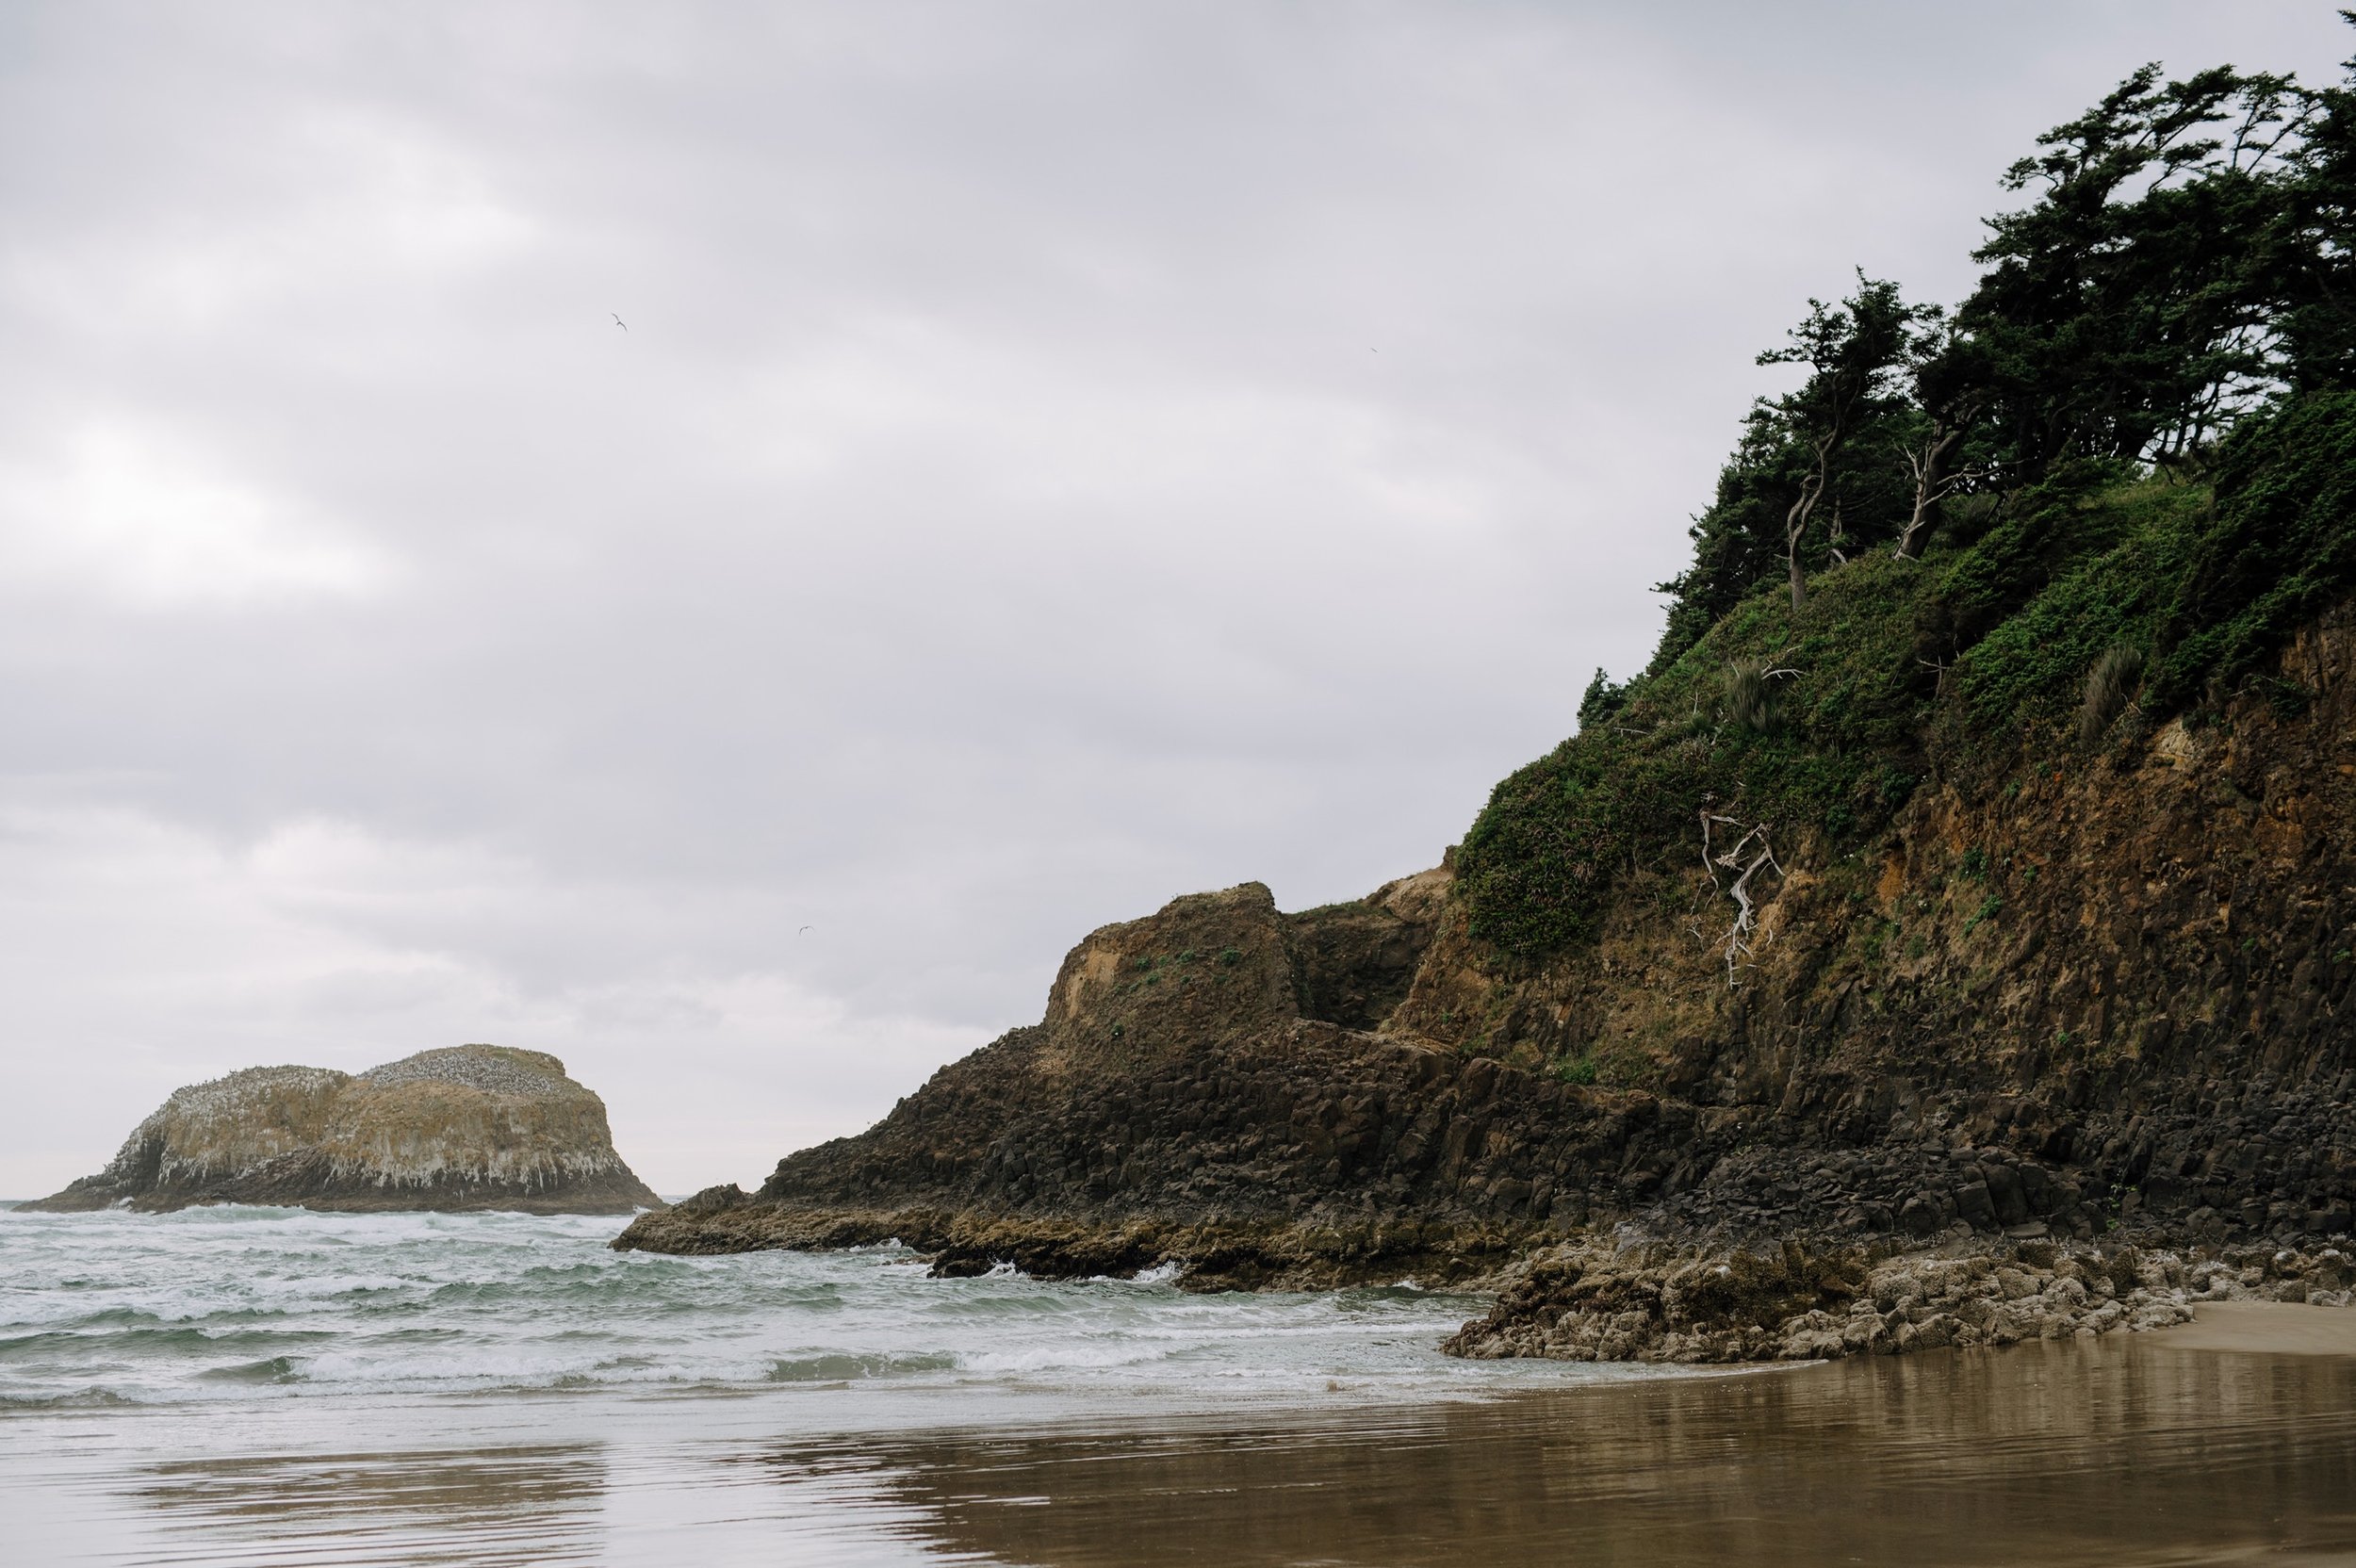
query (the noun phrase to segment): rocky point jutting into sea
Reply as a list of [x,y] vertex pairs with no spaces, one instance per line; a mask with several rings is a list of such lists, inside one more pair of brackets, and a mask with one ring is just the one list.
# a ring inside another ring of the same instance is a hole
[[[1286,915],[1258,883],[1177,899],[1153,917],[1095,931],[1064,960],[1042,1019],[943,1069],[869,1132],[792,1154],[755,1193],[722,1186],[632,1223],[615,1245],[691,1253],[903,1239],[952,1275],[1010,1262],[1037,1275],[1087,1276],[1176,1263],[1197,1289],[1400,1280],[1502,1285],[1499,1308],[1451,1343],[1458,1352],[1712,1360],[1988,1342],[2180,1321],[2190,1300],[2231,1295],[2345,1300],[2355,1179],[2356,632],[2348,519],[2356,513],[2356,397],[2294,406],[2219,475],[2134,477],[2104,489],[2019,495],[1965,513],[1922,559],[1877,555],[1828,567],[1796,606],[1773,583],[1620,687],[1591,687],[1579,735],[1505,782],[1445,863],[1351,903]],[[2291,597],[2252,537],[2292,538],[2321,529],[2338,586]],[[2133,660],[2107,593],[2135,603],[2138,538],[2178,562]]]
[[661,1203],[614,1152],[602,1100],[565,1075],[562,1061],[546,1054],[480,1044],[422,1052],[356,1075],[301,1066],[254,1068],[178,1090],[137,1127],[107,1168],[23,1209],[61,1212],[125,1205],[145,1212],[210,1203],[278,1204],[334,1211],[507,1209],[541,1213],[624,1214]]

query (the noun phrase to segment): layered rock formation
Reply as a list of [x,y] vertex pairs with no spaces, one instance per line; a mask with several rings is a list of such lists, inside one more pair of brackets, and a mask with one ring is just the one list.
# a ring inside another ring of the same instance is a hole
[[1465,1325],[1445,1348],[1480,1360],[1535,1355],[1566,1360],[1710,1363],[1832,1359],[1856,1353],[1993,1346],[2166,1327],[2191,1320],[2201,1302],[2261,1299],[2348,1307],[2356,1263],[2335,1246],[2306,1251],[2269,1247],[2227,1249],[2220,1257],[2115,1245],[2098,1250],[2027,1241],[2002,1247],[1964,1244],[1875,1257],[1861,1248],[1826,1251],[1799,1243],[1720,1256],[1679,1256],[1671,1250],[1592,1242],[1561,1245],[1532,1260],[1487,1316]]
[[25,1208],[54,1211],[92,1210],[122,1204],[147,1212],[221,1202],[289,1205],[334,1211],[501,1209],[543,1213],[624,1214],[661,1203],[614,1152],[601,1099],[568,1077],[555,1056],[486,1044],[424,1052],[356,1075],[300,1066],[255,1068],[178,1090],[137,1128],[106,1168]]
[[[2074,1279],[2124,1245],[2319,1250],[2350,1229],[2356,1188],[2356,617],[2338,612],[2282,653],[2276,678],[2314,694],[2298,708],[2253,692],[2066,767],[2032,759],[2008,778],[1946,781],[1917,792],[1873,856],[1841,858],[1795,833],[1780,877],[1760,878],[1754,949],[1733,983],[1697,890],[1621,897],[1597,941],[1539,966],[1506,962],[1474,938],[1445,865],[1353,904],[1286,916],[1258,884],[1177,900],[1153,917],[1096,931],[1061,966],[1043,1019],[942,1070],[869,1133],[793,1154],[755,1194],[724,1187],[633,1224],[616,1245],[689,1251],[908,1239],[957,1273],[1009,1260],[1039,1275],[1121,1273],[1176,1260],[1198,1287],[1398,1279],[1507,1282],[1564,1249],[1640,1247],[1622,1269],[1654,1293],[1694,1263],[1775,1255],[1787,1241],[1857,1252],[1862,1300],[1870,1261],[1914,1252]],[[1456,1347],[1465,1353],[1579,1354],[1579,1315],[1537,1286]],[[2166,1317],[2163,1293],[2147,1297],[2068,1318],[2070,1332]],[[1850,1331],[1847,1316],[1790,1330],[1820,1351]],[[1664,1315],[1646,1345],[1682,1332]]]
[[[1111,1271],[1175,1260],[1200,1283],[1528,1276],[1460,1350],[1578,1355],[1602,1345],[1848,1345],[1857,1302],[1884,1294],[1871,1269],[1903,1255],[2051,1276],[2038,1298],[2070,1299],[2126,1246],[2323,1256],[2356,1217],[2356,393],[2299,396],[2181,472],[2077,467],[1980,498],[1923,555],[1835,557],[1800,587],[1710,556],[1731,578],[1680,608],[1649,670],[1616,686],[1599,673],[1580,702],[1580,731],[1501,782],[1445,865],[1352,905],[1284,916],[1257,885],[1177,901],[1153,918],[1096,932],[1063,965],[1042,1021],[943,1070],[867,1134],[788,1157],[756,1194],[722,1188],[633,1225],[618,1244],[690,1250],[901,1236],[955,1272],[1006,1259],[1038,1273]],[[1880,1343],[1996,1331],[1954,1277],[1928,1278]],[[1808,1293],[1722,1291],[1710,1280],[1774,1279],[1792,1257],[1849,1259]],[[2156,1298],[2038,1316],[2068,1331],[2137,1322],[2171,1304]]]

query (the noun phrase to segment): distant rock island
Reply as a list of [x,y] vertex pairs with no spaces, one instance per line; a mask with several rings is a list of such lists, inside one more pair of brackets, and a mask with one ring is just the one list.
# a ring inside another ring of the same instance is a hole
[[69,1213],[118,1206],[156,1213],[206,1203],[273,1204],[338,1212],[502,1210],[540,1213],[621,1214],[663,1205],[614,1150],[603,1102],[549,1054],[483,1044],[422,1052],[357,1075],[303,1066],[260,1067],[179,1089],[137,1127],[106,1168],[24,1209]]

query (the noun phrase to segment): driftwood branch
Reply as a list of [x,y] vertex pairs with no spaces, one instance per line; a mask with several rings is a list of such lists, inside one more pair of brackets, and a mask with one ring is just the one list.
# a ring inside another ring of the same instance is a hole
[[[1774,855],[1767,824],[1761,823],[1746,826],[1738,819],[1703,808],[1700,812],[1703,862],[1712,887],[1726,893],[1737,906],[1723,950],[1730,990],[1736,986],[1738,968],[1755,953],[1756,907],[1749,885],[1760,870],[1771,867],[1779,877],[1784,873]],[[1742,835],[1726,850],[1715,851],[1712,842],[1713,824],[1742,830]],[[1721,887],[1718,874],[1721,869],[1735,873],[1730,886]]]

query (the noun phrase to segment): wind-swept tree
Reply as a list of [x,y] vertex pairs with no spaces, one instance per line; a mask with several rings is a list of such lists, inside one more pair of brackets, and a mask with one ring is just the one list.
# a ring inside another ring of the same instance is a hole
[[2031,205],[1989,220],[1989,238],[1975,255],[1990,267],[1958,314],[1957,328],[1984,351],[1984,391],[2014,481],[2033,481],[2069,456],[2167,463],[2201,445],[2281,384],[2284,363],[2273,324],[2282,215],[2312,106],[2288,78],[2217,68],[2178,82],[2161,82],[2158,66],[2144,66],[2085,115],[2040,137],[2041,152],[2008,170],[2004,188],[2038,192]]
[[1863,430],[1899,411],[1898,374],[1907,358],[1919,327],[1936,309],[1905,304],[1894,283],[1866,278],[1860,269],[1857,291],[1837,307],[1811,299],[1808,317],[1790,333],[1789,346],[1760,354],[1759,364],[1806,364],[1811,372],[1805,384],[1770,405],[1792,440],[1805,449],[1808,460],[1784,520],[1785,559],[1793,610],[1805,604],[1806,586],[1801,547],[1818,509],[1830,498],[1828,547],[1841,560],[1846,536],[1835,481]]
[[1790,584],[1795,606],[1805,603],[1807,570],[1893,534],[1906,504],[1893,451],[1906,433],[1906,371],[1920,334],[1937,312],[1904,302],[1894,284],[1865,278],[1860,270],[1857,292],[1837,305],[1810,300],[1808,316],[1788,334],[1787,345],[1758,356],[1762,365],[1802,364],[1810,371],[1803,385],[1782,397],[1759,399],[1747,413],[1740,444],[1721,472],[1712,505],[1693,521],[1693,560],[1688,570],[1658,590],[1671,596],[1670,626],[1654,664],[1672,660],[1765,577],[1779,571]]
[[1913,488],[1907,519],[1899,532],[1894,554],[1902,560],[1919,557],[1935,525],[1939,503],[1957,492],[1987,481],[1994,471],[1982,440],[1975,442],[1989,398],[1988,354],[1978,340],[1957,333],[1951,318],[1937,306],[1923,307],[1907,345],[1908,416],[1900,421],[1904,432],[1897,448]]
[[[2356,58],[2344,64],[2349,75],[2341,85],[2303,93],[2304,136],[2288,156],[2295,172],[2266,258],[2280,282],[2280,333],[2288,357],[2290,380],[2299,389],[2356,387]],[[2356,24],[2356,11],[2343,10],[2342,17]]]

